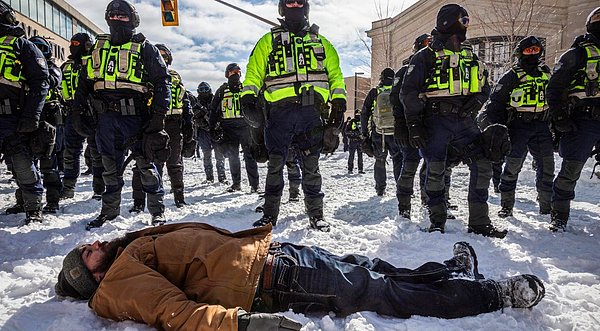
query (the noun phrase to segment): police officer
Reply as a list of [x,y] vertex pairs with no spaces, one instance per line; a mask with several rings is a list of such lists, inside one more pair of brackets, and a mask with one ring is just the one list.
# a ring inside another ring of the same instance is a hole
[[412,146],[419,149],[427,165],[426,188],[431,225],[429,231],[444,232],[447,210],[444,200],[444,178],[449,145],[469,160],[471,175],[469,186],[469,224],[468,231],[487,236],[503,238],[507,231],[500,231],[491,225],[487,204],[489,183],[492,173],[490,160],[484,157],[482,149],[475,143],[479,137],[480,133],[474,121],[474,116],[486,100],[489,93],[486,70],[472,50],[462,47],[462,42],[466,40],[466,33],[469,20],[467,12],[464,8],[456,4],[446,4],[438,12],[436,26],[432,32],[433,40],[429,46],[416,53],[410,61],[400,92],[400,100],[404,103],[405,115],[409,133],[409,140]]
[[[184,86],[181,77],[177,71],[169,68],[169,74],[171,77],[171,104],[165,119],[165,130],[169,136],[169,156],[165,163],[157,163],[157,167],[162,177],[165,164],[170,180],[171,186],[171,190],[174,196],[174,202],[177,208],[180,208],[187,204],[184,198],[184,190],[183,173],[184,171],[182,153],[183,144],[188,143],[194,139],[194,129],[192,119],[192,113],[189,99],[186,95]],[[132,186],[133,190],[134,206],[128,211],[133,212],[141,212],[145,207],[146,196],[144,192],[139,168],[137,166],[133,168]],[[172,65],[173,59],[171,50],[165,44],[155,44],[167,66]]]
[[35,45],[23,37],[25,33],[18,25],[15,12],[7,3],[0,1],[0,53],[3,59],[0,63],[0,132],[1,152],[5,158],[10,158],[12,165],[12,171],[22,196],[21,208],[26,214],[25,223],[42,222],[42,200],[43,188],[41,177],[34,164],[32,152],[29,143],[33,132],[37,130],[40,123],[40,118],[44,101],[48,91],[48,71],[45,57]]
[[235,63],[230,63],[225,70],[225,77],[229,80],[219,87],[215,93],[210,108],[209,126],[213,131],[218,124],[223,131],[224,140],[219,145],[223,152],[224,156],[228,158],[232,179],[232,184],[227,190],[227,192],[241,191],[241,167],[239,154],[240,144],[242,148],[244,161],[250,187],[250,193],[257,193],[259,184],[258,165],[251,152],[251,145],[250,128],[243,118],[241,111],[240,96],[242,91],[241,74],[241,68]]
[[[86,68],[93,42],[87,33],[77,33],[72,36],[69,49],[70,53],[68,60],[61,67],[63,77],[62,84],[62,100],[66,110],[65,131],[64,175],[63,180],[64,187],[61,198],[66,199],[73,198],[77,180],[80,174],[80,159],[83,151],[84,141],[87,141],[87,151],[91,163],[90,168],[93,175],[93,188],[94,196],[100,196],[104,190],[104,183],[102,177],[103,170],[101,157],[97,150],[95,139],[95,131],[92,126],[85,128],[75,128],[73,124],[73,119],[72,110],[74,97],[79,81],[79,77],[82,71]],[[88,117],[92,116],[89,107],[86,111]],[[82,131],[81,134],[77,131]]]
[[348,143],[347,142],[349,154],[348,159],[348,173],[351,174],[353,173],[354,163],[354,158],[355,154],[357,155],[358,167],[358,173],[364,174],[363,167],[363,162],[362,143],[363,137],[361,131],[360,111],[356,110],[353,118],[347,121],[344,128],[344,136],[347,137]]
[[260,226],[270,223],[276,225],[283,188],[283,167],[287,158],[289,147],[295,136],[302,153],[302,181],[305,205],[311,227],[318,230],[329,231],[330,226],[323,218],[323,199],[324,195],[321,191],[322,180],[319,171],[318,161],[323,139],[323,125],[321,121],[320,108],[331,99],[331,113],[326,123],[327,129],[340,130],[343,123],[343,115],[346,108],[346,92],[337,52],[327,39],[318,33],[318,26],[308,24],[309,6],[308,0],[280,0],[278,6],[280,15],[284,17],[280,26],[274,28],[259,40],[250,56],[244,87],[242,102],[245,117],[255,127],[260,127],[264,119],[262,110],[256,107],[257,96],[262,88],[268,109],[265,127],[265,143],[269,154],[268,171],[265,189],[265,203],[263,217],[253,225]]
[[551,114],[553,128],[561,135],[560,142],[560,154],[563,159],[560,171],[554,180],[553,187],[551,219],[550,230],[555,231],[565,231],[570,212],[570,202],[574,197],[574,190],[584,165],[593,147],[600,138],[600,94],[599,83],[600,67],[597,62],[600,57],[600,6],[591,12],[587,19],[586,24],[587,33],[576,38],[571,48],[561,56],[548,83],[547,96]]
[[[403,80],[407,70],[411,56],[396,73],[394,83],[390,93],[390,100],[394,108],[394,139],[396,143],[400,148],[402,155],[402,165],[399,177],[396,184],[396,190],[397,194],[399,215],[410,220],[411,208],[411,198],[414,192],[414,180],[421,158],[418,149],[411,146],[409,141],[408,126],[407,127],[403,106],[399,95]],[[422,49],[428,46],[432,39],[430,34],[423,34],[416,38],[412,48],[413,54]],[[421,200],[426,203],[426,194],[424,189],[425,169],[426,167],[422,164],[420,174]]]
[[502,76],[496,85],[490,96],[490,100],[486,110],[488,122],[508,125],[511,145],[511,151],[505,162],[501,177],[499,188],[501,195],[501,209],[498,213],[498,217],[505,218],[512,215],[515,202],[515,191],[519,174],[529,149],[537,165],[536,185],[538,194],[539,214],[550,214],[550,202],[554,172],[554,157],[552,137],[548,124],[548,108],[546,100],[546,87],[550,76],[548,67],[542,64],[541,59],[545,48],[536,36],[529,36],[519,41],[515,50],[517,61],[516,65]]
[[122,168],[126,149],[132,150],[137,167],[141,173],[143,189],[148,196],[148,207],[154,225],[164,223],[163,187],[161,177],[153,161],[166,160],[168,137],[164,130],[164,120],[171,103],[170,78],[166,65],[157,48],[148,42],[142,34],[135,34],[135,29],[139,24],[139,17],[133,5],[123,0],[113,0],[108,4],[105,15],[110,31],[110,35],[99,35],[93,48],[86,70],[82,75],[76,93],[73,109],[75,121],[81,121],[80,112],[84,107],[87,99],[91,96],[94,110],[98,112],[98,121],[96,139],[104,168],[103,176],[106,188],[102,196],[102,208],[99,216],[88,224],[87,228],[100,227],[108,220],[114,219],[120,214],[121,191],[123,184]]
[[[209,119],[210,115],[209,109],[214,95],[210,86],[207,82],[202,82],[198,85],[197,92],[197,102],[193,109],[194,113],[194,119],[197,129],[197,134],[198,146],[202,151],[203,164],[206,177],[205,183],[214,183],[214,176],[212,158],[212,150],[214,149],[216,164],[217,178],[220,183],[228,184],[226,177],[224,162],[224,157],[220,147],[211,140],[210,133]],[[198,156],[200,156],[198,151]]]
[[386,68],[380,73],[379,85],[371,89],[367,95],[360,115],[361,119],[362,135],[365,137],[366,143],[371,143],[375,159],[374,171],[376,195],[383,196],[387,185],[387,178],[386,165],[388,152],[392,158],[394,178],[396,183],[400,175],[402,163],[402,154],[400,148],[396,143],[393,136],[394,132],[394,124],[393,107],[391,103],[390,96],[391,91],[394,81],[395,72],[390,68]]
[[46,122],[55,127],[56,131],[54,136],[55,142],[54,147],[50,154],[39,159],[40,168],[43,178],[43,185],[46,191],[46,204],[43,209],[43,213],[56,213],[59,208],[59,202],[63,186],[62,179],[59,173],[59,164],[58,155],[63,150],[64,142],[64,116],[61,101],[61,94],[60,87],[62,78],[62,74],[52,57],[52,50],[50,45],[45,38],[39,36],[35,36],[28,39],[38,47],[47,61],[49,89],[47,94],[42,112],[41,120]]

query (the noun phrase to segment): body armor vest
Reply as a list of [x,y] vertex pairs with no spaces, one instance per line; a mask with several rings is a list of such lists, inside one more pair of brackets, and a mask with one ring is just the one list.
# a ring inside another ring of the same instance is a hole
[[519,112],[542,112],[548,109],[548,107],[545,95],[549,77],[547,73],[542,71],[542,75],[539,77],[534,77],[528,74],[521,67],[516,67],[512,69],[518,77],[519,85],[512,90],[509,103],[510,106]]
[[110,46],[109,35],[99,35],[92,51],[87,67],[88,78],[95,81],[94,86],[95,91],[122,89],[130,90],[141,93],[146,93],[148,90],[145,77],[145,73],[141,58],[142,43],[131,42],[118,46]]
[[21,75],[22,65],[18,58],[18,53],[15,47],[15,41],[19,38],[14,36],[2,36],[0,39],[0,84],[11,86],[17,88],[22,88],[26,79]]
[[226,120],[229,119],[243,118],[241,112],[241,108],[240,97],[241,91],[235,93],[230,90],[228,86],[223,89],[223,97],[221,103],[222,118]]
[[484,66],[482,62],[475,59],[474,55],[471,49],[463,49],[459,52],[443,49],[435,52],[435,64],[431,74],[426,80],[426,90],[422,95],[428,98],[445,97],[451,96],[470,95],[481,92],[485,83]]
[[600,94],[598,78],[600,74],[600,68],[599,64],[600,58],[600,48],[591,42],[584,42],[579,45],[584,48],[586,55],[586,63],[585,67],[578,70],[569,86],[569,97],[580,99],[596,98],[600,98]]
[[89,56],[85,56],[81,58],[81,67],[76,67],[74,60],[70,59],[65,63],[62,71],[63,77],[61,84],[62,88],[62,95],[64,101],[70,101],[74,100],[75,93],[77,89],[78,84],[80,75],[82,68],[86,68]]
[[185,90],[182,83],[180,75],[174,70],[169,69],[169,73],[171,77],[171,102],[170,109],[166,115],[183,115],[183,101],[184,95]]

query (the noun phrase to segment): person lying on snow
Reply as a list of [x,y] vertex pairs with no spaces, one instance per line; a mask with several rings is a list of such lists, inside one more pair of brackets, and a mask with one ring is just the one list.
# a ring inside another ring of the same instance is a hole
[[452,257],[442,263],[428,262],[415,269],[398,268],[380,259],[372,259],[356,254],[337,256],[321,248],[271,241],[271,225],[233,233],[203,223],[176,223],[128,233],[122,238],[78,246],[66,255],[55,288],[57,296],[89,300],[89,306],[100,316],[117,321],[133,320],[167,330],[300,330],[302,324],[275,313],[291,310],[298,313],[324,315],[331,311],[342,317],[360,311],[373,311],[383,315],[405,318],[415,315],[449,318],[455,318],[500,310],[505,307],[528,308],[535,306],[544,297],[545,289],[539,278],[533,275],[522,275],[500,280],[485,280],[478,272],[475,250],[465,241],[454,244]]

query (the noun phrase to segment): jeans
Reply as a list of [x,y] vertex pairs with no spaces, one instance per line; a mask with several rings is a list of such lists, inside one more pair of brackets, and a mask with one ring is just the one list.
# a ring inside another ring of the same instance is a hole
[[428,262],[415,269],[398,268],[385,261],[358,255],[337,256],[321,248],[282,243],[271,247],[270,253],[275,255],[272,271],[270,289],[264,286],[264,273],[253,310],[272,312],[292,310],[298,313],[327,313],[331,311],[339,315],[344,316],[360,311],[373,311],[383,315],[405,318],[415,315],[449,318],[455,318],[499,310],[503,304],[498,291],[496,282],[492,280],[478,281],[451,278],[460,268],[452,259],[443,263]]

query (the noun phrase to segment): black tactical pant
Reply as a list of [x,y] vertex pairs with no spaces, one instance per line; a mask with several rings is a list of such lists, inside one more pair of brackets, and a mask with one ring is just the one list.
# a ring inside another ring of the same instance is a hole
[[220,182],[224,182],[226,178],[224,162],[225,157],[224,156],[219,145],[214,143],[213,142],[210,137],[210,134],[206,131],[199,129],[197,137],[198,137],[198,148],[202,150],[202,156],[204,169],[207,180],[212,182],[214,179],[213,167],[212,158],[212,150],[214,149],[216,164],[215,164],[219,183]]
[[373,150],[375,159],[374,172],[374,176],[376,184],[375,187],[377,193],[384,192],[387,186],[387,178],[386,163],[388,154],[391,156],[393,169],[394,183],[396,183],[400,177],[403,157],[401,151],[400,146],[398,146],[393,138],[393,135],[382,135],[373,131],[372,136]]
[[258,188],[259,182],[258,166],[256,161],[252,155],[250,144],[251,140],[249,128],[243,119],[230,119],[223,120],[221,124],[224,132],[225,141],[219,146],[223,152],[224,156],[228,158],[232,179],[232,185],[241,185],[241,173],[240,150],[240,144],[242,149],[243,157],[249,184],[253,188]]

